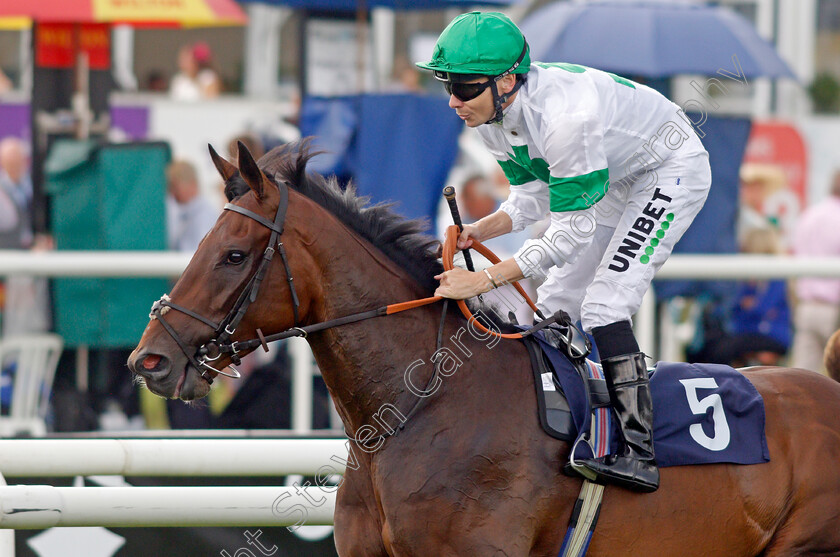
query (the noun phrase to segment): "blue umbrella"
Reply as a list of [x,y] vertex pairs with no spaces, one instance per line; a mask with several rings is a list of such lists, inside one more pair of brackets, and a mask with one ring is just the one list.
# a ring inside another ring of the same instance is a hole
[[675,0],[605,0],[585,3],[575,2],[559,2],[548,5],[529,14],[521,23],[520,27],[531,45],[532,59],[547,62],[572,62],[621,74],[657,78],[689,73],[713,75],[721,69],[734,73],[733,56],[736,56],[745,77],[797,78],[768,41],[760,37],[750,22],[730,9],[706,4]]
[[501,6],[515,4],[520,0],[237,0],[241,3],[259,3],[281,5],[296,8],[303,8],[317,10],[354,12],[361,7],[368,9],[376,7],[384,7],[402,10],[439,9],[458,7],[466,9],[471,6],[482,5]]

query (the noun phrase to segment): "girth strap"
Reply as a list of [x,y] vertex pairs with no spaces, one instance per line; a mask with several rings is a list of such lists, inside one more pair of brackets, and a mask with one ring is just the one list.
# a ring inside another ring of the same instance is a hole
[[585,557],[599,517],[604,489],[603,485],[584,480],[581,491],[575,504],[569,526],[561,548],[558,557]]

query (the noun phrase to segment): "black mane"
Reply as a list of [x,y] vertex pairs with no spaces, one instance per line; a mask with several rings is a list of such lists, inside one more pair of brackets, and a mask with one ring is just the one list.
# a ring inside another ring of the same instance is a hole
[[[295,190],[317,203],[361,236],[369,241],[409,274],[431,295],[438,283],[433,277],[443,271],[438,252],[439,241],[423,233],[426,227],[426,221],[419,219],[408,219],[393,210],[393,203],[370,204],[370,197],[358,195],[353,184],[342,190],[334,177],[328,179],[316,173],[306,173],[307,162],[319,153],[311,150],[309,138],[304,140],[274,148],[259,159],[258,165],[263,172],[276,183],[287,182]],[[225,192],[228,199],[233,199],[246,193],[250,189],[238,174],[226,183]]]

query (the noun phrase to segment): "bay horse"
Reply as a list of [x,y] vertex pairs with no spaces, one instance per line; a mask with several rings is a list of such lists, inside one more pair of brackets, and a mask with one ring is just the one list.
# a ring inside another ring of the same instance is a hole
[[[307,339],[348,434],[355,458],[338,490],[335,514],[335,541],[340,557],[555,556],[560,548],[582,480],[561,473],[570,451],[570,444],[548,437],[539,426],[534,382],[525,345],[515,340],[494,341],[469,331],[466,318],[449,311],[442,320],[442,302],[353,322],[331,321],[390,304],[432,296],[441,267],[436,242],[421,234],[421,224],[403,219],[386,206],[372,205],[349,189],[342,191],[335,182],[305,171],[310,154],[306,143],[272,150],[257,163],[241,144],[238,168],[212,153],[231,200],[166,299],[149,323],[129,360],[129,367],[159,396],[189,400],[207,395],[215,368],[224,369],[238,354],[218,351],[214,336],[225,335],[238,342],[295,328],[310,329]],[[770,463],[746,466],[723,464],[663,468],[658,492],[643,495],[607,486],[598,524],[588,552],[592,556],[840,556],[840,385],[815,373],[779,368],[755,368],[742,370],[764,398]],[[432,371],[442,321],[444,347],[460,355],[460,364]],[[325,321],[334,326],[315,331],[311,328]],[[242,299],[256,299],[242,312]],[[403,429],[391,427],[397,416]],[[433,394],[428,380],[437,379]]]

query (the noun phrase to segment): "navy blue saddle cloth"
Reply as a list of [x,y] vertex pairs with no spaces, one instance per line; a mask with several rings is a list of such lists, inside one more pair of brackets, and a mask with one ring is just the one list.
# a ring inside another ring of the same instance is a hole
[[[762,398],[753,385],[740,373],[726,365],[659,362],[650,373],[650,382],[654,411],[654,447],[657,463],[662,467],[682,465],[721,463],[754,464],[770,461],[765,434],[765,412]],[[545,342],[541,335],[535,334],[537,340],[553,366],[556,379],[567,399],[575,437],[582,431],[591,431],[592,414],[581,376],[566,356]],[[616,451],[619,435],[614,420],[607,419],[600,427],[610,428],[610,452]],[[583,458],[590,456],[576,451],[576,457]]]

